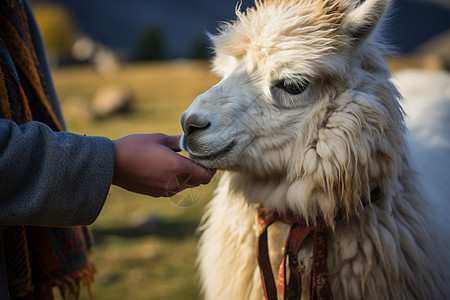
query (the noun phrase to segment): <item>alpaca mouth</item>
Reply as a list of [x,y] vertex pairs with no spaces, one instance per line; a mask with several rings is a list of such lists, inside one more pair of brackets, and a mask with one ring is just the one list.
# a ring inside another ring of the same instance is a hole
[[227,146],[220,150],[211,154],[205,155],[197,155],[190,153],[190,157],[195,161],[206,161],[204,160],[212,161],[217,160],[225,156],[233,149],[236,144],[236,142],[234,141],[233,141],[227,145]]

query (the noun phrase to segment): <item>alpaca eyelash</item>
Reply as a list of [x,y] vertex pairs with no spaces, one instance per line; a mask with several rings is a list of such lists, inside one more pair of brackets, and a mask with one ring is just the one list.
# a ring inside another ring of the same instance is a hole
[[286,92],[292,95],[297,95],[302,93],[308,88],[309,84],[309,82],[304,80],[298,79],[287,78],[278,81],[275,83],[275,87],[281,89]]
[[307,95],[311,94],[307,91],[311,81],[306,80],[303,76],[297,76],[294,78],[292,77],[276,80],[272,86],[271,91],[273,99],[273,103],[277,108],[286,109],[293,109],[306,106],[312,103],[311,98]]

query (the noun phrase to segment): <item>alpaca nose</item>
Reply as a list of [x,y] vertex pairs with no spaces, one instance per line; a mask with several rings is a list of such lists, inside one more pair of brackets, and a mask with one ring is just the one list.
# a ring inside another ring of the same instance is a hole
[[181,116],[181,120],[180,120],[183,131],[187,137],[196,131],[204,130],[208,128],[211,124],[207,118],[206,117],[195,114],[191,114],[187,115],[185,111]]

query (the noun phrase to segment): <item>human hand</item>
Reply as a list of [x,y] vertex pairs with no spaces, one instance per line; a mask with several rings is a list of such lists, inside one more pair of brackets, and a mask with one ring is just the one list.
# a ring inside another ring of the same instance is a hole
[[195,187],[201,184],[208,184],[216,170],[209,170],[202,167],[187,158],[175,153],[181,150],[179,147],[179,136],[169,136],[162,134],[137,134],[124,137],[113,141],[115,155],[115,159],[113,179],[113,184],[134,192],[148,195],[158,197],[162,196],[167,197],[174,195],[186,188]]

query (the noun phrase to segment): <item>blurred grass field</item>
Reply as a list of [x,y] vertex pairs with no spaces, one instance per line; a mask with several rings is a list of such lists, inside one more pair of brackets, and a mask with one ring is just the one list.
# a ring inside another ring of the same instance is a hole
[[[197,239],[196,231],[204,206],[211,197],[219,175],[216,175],[211,184],[187,191],[170,199],[145,197],[112,186],[103,210],[92,228],[95,240],[95,246],[92,257],[98,269],[95,283],[91,289],[95,300],[134,299],[199,299],[199,289],[195,264],[196,243]],[[91,66],[78,66],[53,70],[55,85],[62,104],[68,130],[80,134],[105,136],[114,139],[130,134],[162,132],[168,134],[182,134],[178,119],[195,97],[216,83],[218,79],[211,74],[207,63],[199,61],[172,61],[174,62],[136,64],[125,65],[118,72],[101,77]],[[86,106],[97,90],[102,86],[111,84],[122,85],[130,88],[135,97],[130,112],[101,119],[96,119],[84,114],[82,107]],[[89,299],[88,293],[83,292],[82,299]]]

